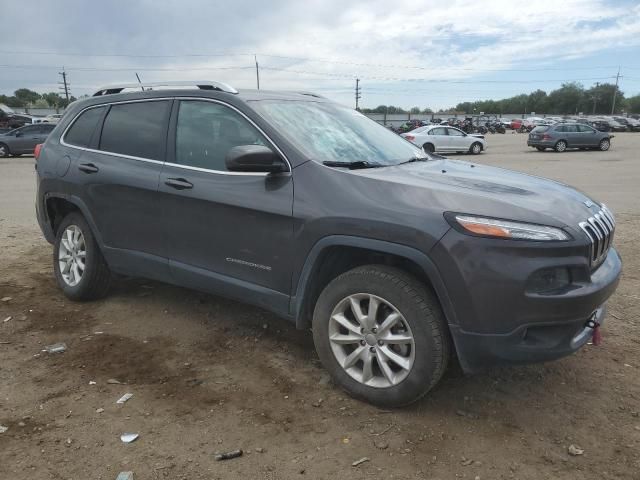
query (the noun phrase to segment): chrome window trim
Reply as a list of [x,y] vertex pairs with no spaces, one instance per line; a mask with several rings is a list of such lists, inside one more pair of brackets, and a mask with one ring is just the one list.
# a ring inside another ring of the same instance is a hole
[[89,109],[121,104],[148,102],[152,101],[181,100],[185,100],[206,101],[219,104],[229,108],[233,110],[239,114],[259,131],[279,153],[285,161],[289,170],[280,174],[290,175],[292,171],[292,165],[286,156],[274,141],[254,122],[245,114],[234,106],[220,100],[203,97],[197,97],[171,96],[148,99],[138,99],[122,101],[106,102],[86,107],[76,114],[72,121],[67,126],[60,137],[60,144],[66,147],[88,152],[105,154],[122,158],[151,163],[171,166],[189,170],[216,174],[238,176],[256,176],[260,177],[269,175],[269,172],[235,172],[216,170],[189,166],[165,161],[161,161],[112,152],[73,145],[66,142],[65,138],[68,131],[82,114]]

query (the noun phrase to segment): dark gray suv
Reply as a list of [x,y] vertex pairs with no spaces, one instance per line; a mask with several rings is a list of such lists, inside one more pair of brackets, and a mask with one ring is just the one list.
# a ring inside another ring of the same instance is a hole
[[37,155],[37,218],[46,239],[54,245],[54,270],[58,284],[69,298],[80,301],[105,296],[114,273],[144,277],[239,299],[270,310],[304,328],[312,328],[317,353],[336,383],[358,398],[383,406],[404,405],[421,397],[437,383],[454,355],[467,373],[495,365],[545,361],[571,354],[593,338],[605,316],[605,303],[617,286],[622,264],[612,242],[616,223],[609,209],[568,186],[532,176],[428,154],[358,112],[305,92],[238,91],[223,83],[203,82],[183,89],[149,85],[145,92],[124,93],[131,85],[104,88],[92,98],[74,103]]

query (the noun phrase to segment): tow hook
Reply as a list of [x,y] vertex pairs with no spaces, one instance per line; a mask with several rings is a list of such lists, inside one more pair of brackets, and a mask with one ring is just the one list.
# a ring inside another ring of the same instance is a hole
[[594,314],[592,318],[587,321],[586,327],[593,329],[592,340],[592,344],[595,346],[599,346],[602,341],[602,335],[600,329],[600,324],[595,319],[597,314]]

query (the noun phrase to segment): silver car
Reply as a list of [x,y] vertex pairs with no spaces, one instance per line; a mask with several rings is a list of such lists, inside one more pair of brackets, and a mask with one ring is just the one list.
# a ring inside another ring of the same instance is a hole
[[479,154],[487,148],[483,134],[468,134],[459,129],[449,126],[429,125],[431,126],[422,127],[400,135],[419,147],[420,147],[426,152],[456,152],[461,153],[468,152],[472,154]]
[[55,128],[55,124],[41,123],[40,124],[28,125],[12,130],[4,134],[0,135],[0,157],[17,156],[24,154],[32,154],[37,144],[44,143],[51,132]]

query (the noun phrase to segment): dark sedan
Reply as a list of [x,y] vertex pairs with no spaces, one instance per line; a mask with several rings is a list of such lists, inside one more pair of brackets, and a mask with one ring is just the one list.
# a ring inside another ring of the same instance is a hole
[[36,144],[44,143],[48,136],[55,127],[55,125],[46,123],[40,124],[28,125],[0,135],[0,157],[17,156],[24,154],[33,154]]
[[548,126],[539,126],[533,129],[529,135],[527,145],[535,148],[540,151],[550,148],[558,152],[563,152],[569,148],[594,149],[605,151],[609,149],[612,136],[605,132],[601,132],[587,125],[575,123],[569,124],[567,123]]

